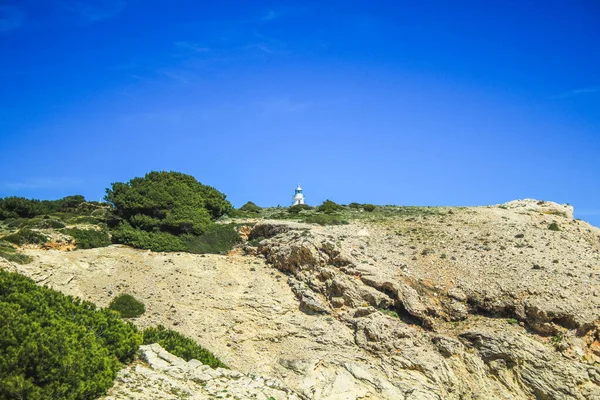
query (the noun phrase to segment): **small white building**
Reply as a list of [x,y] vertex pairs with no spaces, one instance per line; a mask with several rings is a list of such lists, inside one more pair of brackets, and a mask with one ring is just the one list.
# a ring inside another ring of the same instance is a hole
[[301,204],[305,204],[305,201],[302,189],[300,185],[298,184],[297,188],[295,190],[295,194],[293,198],[293,205]]

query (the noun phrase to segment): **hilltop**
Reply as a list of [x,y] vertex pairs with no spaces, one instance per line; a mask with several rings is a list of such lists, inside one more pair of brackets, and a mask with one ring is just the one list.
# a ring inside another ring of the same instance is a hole
[[[600,229],[573,218],[572,207],[543,201],[525,200],[487,207],[377,207],[369,212],[360,207],[345,207],[324,215],[308,209],[289,214],[286,209],[263,209],[219,223],[233,222],[243,241],[226,254],[167,253],[138,250],[121,245],[66,251],[51,245],[26,245],[19,250],[33,260],[27,265],[0,260],[1,267],[33,278],[36,282],[105,306],[119,293],[131,293],[146,305],[146,313],[132,321],[140,328],[162,324],[191,337],[244,376],[264,375],[259,386],[273,378],[272,385],[290,398],[341,399],[491,399],[600,399],[600,349],[598,315],[600,300]],[[153,367],[142,361],[125,369],[110,393],[138,393],[133,398],[150,398],[144,394],[144,369]],[[208,397],[219,394],[186,384],[170,370],[153,372],[170,375],[171,389],[161,388],[163,398]],[[231,388],[236,378],[228,377],[223,385]],[[53,229],[39,229],[51,238]],[[241,399],[243,391],[231,389]]]

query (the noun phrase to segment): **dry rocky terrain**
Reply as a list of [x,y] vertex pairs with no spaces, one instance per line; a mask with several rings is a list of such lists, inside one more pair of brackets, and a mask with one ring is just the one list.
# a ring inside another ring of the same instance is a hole
[[162,324],[191,337],[231,367],[232,371],[211,370],[173,358],[157,347],[144,347],[141,360],[122,371],[108,398],[178,398],[343,399],[600,399],[600,229],[573,218],[571,206],[525,199],[490,207],[447,207],[402,209],[396,214],[352,219],[348,225],[322,226],[282,221],[262,221],[241,230],[251,241],[225,256],[142,251],[116,245],[103,248],[70,251],[33,248],[23,250],[35,260],[23,266],[0,260],[0,267],[17,271],[61,291],[106,306],[115,295],[128,292],[145,303],[147,312],[133,322],[140,327]]

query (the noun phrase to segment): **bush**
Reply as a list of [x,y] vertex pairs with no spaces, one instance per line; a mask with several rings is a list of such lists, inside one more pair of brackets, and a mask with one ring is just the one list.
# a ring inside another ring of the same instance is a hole
[[32,257],[24,254],[17,253],[17,252],[13,245],[5,241],[0,240],[0,257],[4,258],[9,261],[18,263],[19,264],[26,264],[32,261]]
[[147,173],[144,178],[133,178],[127,183],[112,183],[112,189],[107,189],[106,199],[114,208],[115,215],[128,222],[131,226],[148,232],[158,230],[176,235],[185,234],[200,234],[208,230],[212,225],[211,219],[217,219],[233,209],[225,195],[211,187],[203,185],[191,176],[176,172],[154,172]]
[[31,230],[27,228],[22,228],[17,232],[13,234],[5,236],[2,239],[17,245],[32,244],[40,244],[46,242],[46,236],[39,233]]
[[209,351],[201,347],[191,339],[180,334],[180,333],[167,329],[160,325],[155,328],[148,328],[143,331],[143,342],[145,345],[156,343],[160,344],[164,349],[177,356],[182,358],[187,361],[195,359],[213,368],[221,367],[229,368]]
[[75,195],[56,200],[44,200],[28,199],[20,197],[8,197],[0,200],[0,220],[8,218],[32,218],[39,215],[49,214],[62,211],[77,212],[82,204],[85,203],[85,198],[80,195]]
[[73,228],[71,229],[63,229],[62,232],[69,235],[73,237],[78,248],[83,249],[88,249],[101,247],[105,247],[111,244],[111,241],[108,232],[104,229],[99,230],[93,229],[81,229]]
[[361,208],[362,207],[360,203],[353,202],[349,204],[348,207],[352,209],[357,209],[357,210]]
[[233,224],[217,224],[203,235],[197,236],[189,235],[181,237],[187,251],[191,253],[202,254],[208,253],[213,254],[223,254],[232,249],[236,244],[241,242],[241,239]]
[[561,230],[557,223],[556,222],[552,222],[548,227],[549,230],[554,231],[559,231]]
[[367,212],[371,212],[375,210],[376,208],[376,206],[372,204],[365,204],[361,207]]
[[0,270],[0,355],[0,399],[24,399],[47,400],[53,399],[78,400],[97,398],[112,386],[121,362],[131,361],[143,339],[135,327],[122,321],[115,312],[106,309],[97,310],[94,304],[65,295],[45,287],[37,286],[30,278]]
[[312,207],[306,204],[297,204],[288,208],[286,212],[294,214],[298,214],[302,211],[310,210],[313,208]]
[[127,294],[121,294],[114,298],[109,305],[109,309],[116,311],[124,318],[135,318],[141,316],[145,312],[145,308],[144,304],[137,300],[131,295]]
[[39,221],[38,221],[31,225],[29,226],[34,227],[40,229],[60,229],[65,227],[65,224],[60,221],[53,219],[44,219]]
[[183,243],[180,237],[164,232],[149,232],[139,229],[135,229],[125,221],[122,221],[117,228],[112,231],[112,239],[114,243],[120,243],[130,245],[136,248],[147,249],[157,252],[176,251],[182,251],[186,250],[186,246]]
[[254,203],[250,201],[240,207],[240,209],[238,210],[251,213],[261,213],[259,212],[263,209]]
[[325,200],[317,209],[318,212],[323,212],[327,214],[331,214],[335,212],[343,210],[343,206],[340,205],[330,200]]

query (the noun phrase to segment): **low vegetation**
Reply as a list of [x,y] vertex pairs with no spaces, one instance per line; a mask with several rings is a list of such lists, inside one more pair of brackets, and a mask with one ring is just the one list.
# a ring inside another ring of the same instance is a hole
[[15,248],[12,244],[3,240],[0,240],[0,257],[12,262],[15,262],[19,264],[26,264],[32,261],[31,257],[24,254],[18,253]]
[[326,200],[319,206],[315,209],[319,212],[323,212],[327,214],[330,214],[344,210],[344,207],[330,200]]
[[106,309],[98,309],[92,304],[37,285],[30,278],[0,270],[0,355],[0,399],[25,399],[42,400],[51,399],[80,400],[95,398],[103,394],[111,387],[122,362],[131,361],[142,340],[141,336],[133,325],[123,322],[114,311]]
[[22,228],[18,232],[3,237],[2,239],[9,242],[17,245],[34,244],[43,244],[46,240],[46,236],[40,233],[27,228]]
[[241,238],[235,228],[234,224],[216,224],[201,236],[187,235],[181,238],[184,245],[185,250],[191,253],[202,254],[208,253],[215,254],[225,254],[237,244],[241,242]]
[[116,311],[124,318],[135,318],[141,316],[145,311],[145,305],[141,302],[136,299],[131,295],[127,294],[120,294],[111,301],[108,308],[112,310]]
[[75,243],[77,248],[84,249],[96,248],[101,247],[105,247],[111,244],[111,239],[110,239],[108,231],[104,229],[86,229],[72,228],[70,229],[63,229],[62,232],[71,236],[75,239]]
[[556,222],[552,222],[548,227],[549,230],[554,231],[559,231],[561,230],[559,226]]
[[191,339],[177,332],[167,329],[163,326],[159,325],[160,326],[148,328],[143,331],[143,344],[149,344],[158,343],[166,350],[175,355],[182,358],[187,361],[195,359],[213,368],[221,367],[229,368],[209,351],[203,348]]
[[249,213],[255,213],[257,214],[261,212],[262,208],[258,206],[254,203],[250,201],[246,203],[241,207],[238,209],[241,211]]

